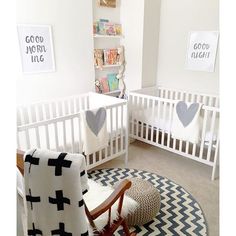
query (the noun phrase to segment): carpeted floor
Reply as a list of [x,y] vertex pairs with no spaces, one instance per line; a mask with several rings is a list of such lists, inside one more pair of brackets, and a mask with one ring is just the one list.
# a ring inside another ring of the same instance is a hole
[[[150,172],[139,170],[124,168],[111,168],[109,169],[102,169],[89,172],[89,177],[93,179],[94,181],[99,182],[104,185],[108,185],[113,186],[122,179],[127,178],[136,178],[143,179],[151,183],[159,191],[161,198],[161,205],[160,210],[154,218],[142,225],[131,227],[129,231],[138,233],[139,236],[176,235],[203,236],[207,236],[207,227],[204,215],[201,208],[192,195],[187,192],[186,190],[176,183],[166,178]],[[114,234],[117,236],[123,235],[123,230],[120,230]]]
[[[200,205],[204,213],[207,223],[209,236],[219,236],[219,180],[211,181],[211,168],[207,166],[172,153],[147,144],[137,141],[129,145],[129,159],[128,168],[132,168],[140,170],[145,170],[167,178],[177,183],[187,190],[196,200]],[[125,166],[122,156],[121,158],[117,158],[98,167],[97,169],[104,168],[115,168],[119,167],[124,168]]]

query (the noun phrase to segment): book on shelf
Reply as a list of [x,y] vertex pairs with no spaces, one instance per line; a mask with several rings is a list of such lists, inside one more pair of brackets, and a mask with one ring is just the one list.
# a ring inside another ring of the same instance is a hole
[[103,35],[118,36],[122,34],[122,29],[121,24],[110,22],[106,19],[100,19],[100,20],[93,23],[93,31],[94,35]]
[[113,65],[117,64],[117,56],[118,52],[117,49],[104,49],[104,65]]
[[118,75],[115,73],[110,73],[112,74],[107,74],[107,78],[110,92],[111,91],[118,90],[119,84],[119,82],[116,76]]

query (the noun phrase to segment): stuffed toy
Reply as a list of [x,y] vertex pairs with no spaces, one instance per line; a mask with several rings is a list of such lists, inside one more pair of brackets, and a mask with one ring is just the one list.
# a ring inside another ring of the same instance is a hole
[[124,56],[124,47],[122,46],[120,47],[118,47],[117,50],[117,64],[122,65],[123,64],[125,59]]

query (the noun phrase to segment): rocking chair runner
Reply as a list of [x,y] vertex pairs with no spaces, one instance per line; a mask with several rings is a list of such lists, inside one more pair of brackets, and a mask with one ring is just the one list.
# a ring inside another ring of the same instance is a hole
[[[86,203],[84,203],[85,207],[85,211],[90,224],[94,230],[94,235],[103,236],[112,236],[119,226],[122,226],[124,230],[126,236],[134,236],[137,234],[135,233],[130,233],[127,224],[125,220],[121,215],[121,213],[125,191],[131,187],[131,181],[127,180],[123,180],[116,188],[112,194],[101,204],[97,207],[91,211],[89,211],[86,205]],[[97,230],[94,220],[107,211],[108,211],[108,220],[107,224],[102,232]],[[24,152],[17,150],[17,156],[16,154],[17,162],[17,167],[23,176],[24,174]],[[111,222],[111,209],[113,205],[116,201],[119,201],[118,207],[117,211],[119,215],[117,220]]]

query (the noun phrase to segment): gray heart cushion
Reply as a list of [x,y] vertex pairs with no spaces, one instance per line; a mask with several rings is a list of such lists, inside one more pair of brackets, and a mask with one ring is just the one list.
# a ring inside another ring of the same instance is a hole
[[187,104],[183,101],[179,101],[176,106],[176,111],[179,119],[183,125],[185,127],[189,125],[191,123],[195,116],[199,108],[199,103],[192,103],[188,108]]
[[100,131],[103,126],[106,119],[106,112],[105,108],[99,108],[95,114],[91,111],[90,110],[86,111],[86,120],[88,125],[90,129],[96,136],[98,135]]

